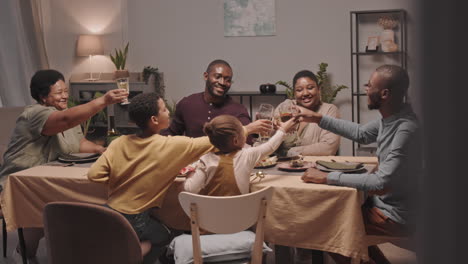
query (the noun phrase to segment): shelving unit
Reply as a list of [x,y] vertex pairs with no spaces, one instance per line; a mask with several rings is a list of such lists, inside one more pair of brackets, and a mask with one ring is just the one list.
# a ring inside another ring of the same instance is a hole
[[[406,18],[406,11],[402,9],[393,9],[389,10],[377,10],[355,11],[350,11],[350,44],[351,66],[351,81],[352,115],[352,121],[359,123],[376,118],[376,115],[367,110],[367,96],[364,89],[364,85],[368,80],[373,71],[379,66],[385,64],[394,64],[399,65],[403,68],[407,69],[407,41]],[[378,24],[378,19],[382,16],[391,16],[399,22],[394,30],[395,34],[395,42],[398,46],[398,50],[391,52],[382,52],[380,44],[377,51],[366,51],[368,37],[379,36],[383,30]],[[354,156],[357,153],[362,153],[362,150],[358,152],[359,144],[352,142],[352,152]],[[362,117],[372,117],[366,120]],[[369,146],[363,149],[369,150]],[[370,150],[371,154],[373,155],[372,150]]]
[[[113,73],[103,73],[101,76],[101,80],[97,81],[85,81],[86,74],[75,74],[71,76],[69,85],[71,93],[71,97],[80,102],[81,103],[86,103],[93,99],[93,97],[96,92],[100,92],[104,94],[108,91],[118,87],[113,79]],[[128,105],[113,104],[107,107],[105,110],[107,117],[114,116],[115,124],[120,133],[124,134],[133,133],[137,126],[129,121],[127,111]],[[129,100],[139,93],[154,92],[157,91],[152,83],[147,84],[141,80],[140,73],[130,73],[130,91]],[[98,122],[92,125],[94,129],[101,131],[107,131],[109,117],[106,122]],[[158,82],[159,88],[164,87],[163,73],[160,73]]]

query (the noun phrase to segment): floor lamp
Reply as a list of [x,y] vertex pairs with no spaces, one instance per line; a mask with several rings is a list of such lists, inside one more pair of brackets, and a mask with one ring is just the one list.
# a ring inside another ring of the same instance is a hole
[[100,79],[99,77],[97,78],[93,78],[93,75],[91,67],[92,65],[92,57],[95,55],[103,55],[103,47],[101,39],[101,36],[97,35],[80,35],[78,39],[77,46],[77,56],[89,56],[90,60],[90,71],[89,75],[90,78],[84,80],[89,81],[96,81]]

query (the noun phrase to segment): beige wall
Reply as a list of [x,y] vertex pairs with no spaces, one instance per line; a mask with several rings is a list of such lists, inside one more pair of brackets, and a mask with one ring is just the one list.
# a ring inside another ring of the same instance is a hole
[[[234,72],[234,83],[231,89],[237,91],[253,90],[257,91],[260,84],[280,80],[291,82],[292,77],[298,70],[305,69],[317,70],[317,63],[328,62],[333,83],[350,85],[350,58],[349,11],[402,8],[407,10],[409,15],[408,23],[409,67],[412,76],[416,70],[414,64],[417,54],[415,49],[418,27],[414,22],[417,15],[413,1],[405,0],[389,0],[385,1],[367,0],[276,0],[276,36],[260,37],[223,37],[223,0],[139,0],[135,1],[119,0],[103,0],[99,1],[87,0],[42,0],[47,3],[44,7],[47,45],[51,67],[61,70],[68,78],[71,73],[86,72],[89,68],[89,59],[74,57],[76,39],[79,34],[95,33],[104,35],[105,53],[109,53],[111,49],[122,46],[126,41],[131,41],[127,68],[132,71],[141,71],[143,67],[149,65],[157,67],[165,74],[166,90],[167,96],[177,101],[186,95],[204,90],[202,73],[210,61],[217,58],[225,59],[232,65]],[[344,119],[351,119],[350,89],[341,92],[336,101]],[[98,56],[94,58],[92,68],[96,71],[113,72],[113,66],[106,56]],[[351,155],[350,141],[342,140],[341,155]],[[376,117],[375,112],[365,118]]]
[[103,35],[104,53],[109,54],[112,49],[119,46],[122,41],[122,29],[126,19],[124,19],[125,9],[126,1],[116,0],[82,0],[78,1],[68,0],[41,0],[42,4],[42,11],[43,23],[45,34],[45,39],[50,66],[62,72],[68,80],[72,73],[89,72],[90,68],[96,71],[110,72],[114,70],[113,65],[108,56],[94,56],[91,66],[88,57],[75,57],[76,42],[80,34],[98,34]]

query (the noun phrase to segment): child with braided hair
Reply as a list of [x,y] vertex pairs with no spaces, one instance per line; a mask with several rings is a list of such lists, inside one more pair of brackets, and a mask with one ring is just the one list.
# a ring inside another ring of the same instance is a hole
[[227,115],[220,115],[204,125],[204,133],[209,137],[210,141],[219,151],[206,154],[201,157],[197,165],[196,170],[188,175],[184,185],[184,190],[189,192],[215,196],[228,196],[244,194],[249,192],[250,175],[256,163],[264,157],[269,155],[275,151],[279,146],[288,132],[292,130],[297,121],[294,118],[284,123],[280,123],[279,128],[269,141],[256,147],[244,148],[246,140],[242,125],[236,117]]

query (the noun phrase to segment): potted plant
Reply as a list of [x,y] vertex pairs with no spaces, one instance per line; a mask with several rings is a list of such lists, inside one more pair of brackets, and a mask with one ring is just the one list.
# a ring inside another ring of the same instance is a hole
[[[318,86],[321,87],[321,98],[322,102],[329,103],[333,103],[338,92],[348,87],[344,85],[331,85],[327,71],[328,64],[323,62],[318,65],[319,66],[319,70],[316,74],[318,81]],[[294,99],[294,91],[292,86],[288,83],[281,80],[275,83],[285,87],[287,96],[290,99]]]
[[164,85],[162,85],[162,82],[159,70],[157,68],[149,66],[145,66],[142,72],[142,77],[143,81],[147,84],[151,81],[151,82],[154,87],[154,91],[158,93],[161,97],[165,98],[165,92]]
[[145,83],[148,84],[149,79],[152,74],[155,78],[156,78],[159,73],[159,72],[158,68],[155,68],[151,66],[145,66],[142,72],[142,78]]
[[321,87],[321,98],[323,102],[328,103],[333,103],[336,97],[338,92],[349,87],[342,85],[333,85],[332,87],[327,71],[328,63],[323,62],[318,65],[320,70],[316,73],[318,81],[319,81],[318,86]]
[[110,54],[110,57],[116,68],[115,75],[115,79],[129,77],[129,71],[125,69],[127,56],[128,52],[129,42],[127,42],[127,44],[123,50],[119,49],[115,49],[115,55]]

